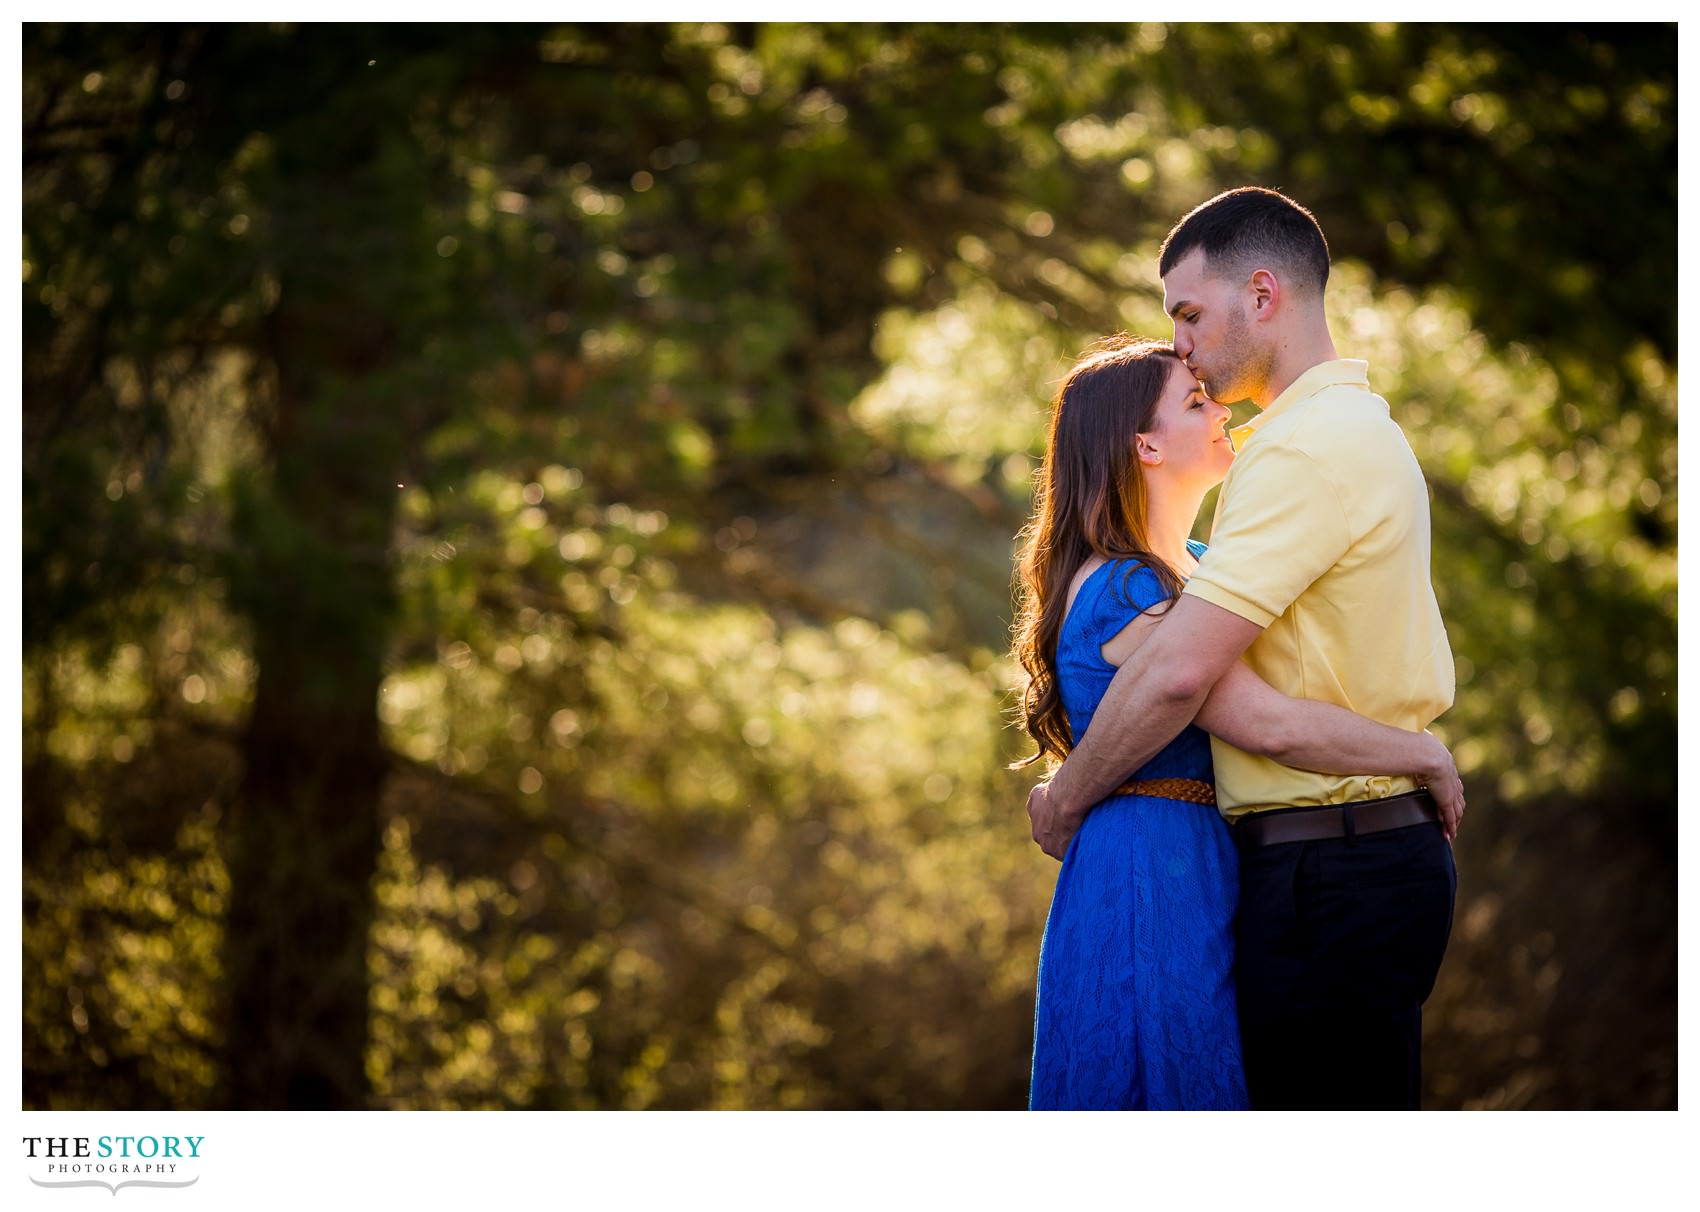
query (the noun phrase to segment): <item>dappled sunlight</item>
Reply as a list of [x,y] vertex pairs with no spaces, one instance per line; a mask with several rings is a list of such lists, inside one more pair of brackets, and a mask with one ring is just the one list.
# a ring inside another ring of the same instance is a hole
[[[1048,890],[1006,807],[1017,804],[1021,779],[1004,771],[1013,739],[1001,724],[1010,670],[1002,661],[973,671],[857,616],[826,626],[779,625],[766,611],[682,597],[649,550],[668,539],[665,514],[611,507],[559,557],[621,569],[633,588],[626,599],[561,597],[566,610],[531,610],[520,635],[475,611],[430,663],[393,671],[378,707],[393,748],[413,762],[454,777],[549,833],[495,879],[421,866],[414,852],[411,798],[393,787],[373,940],[373,1041],[366,1065],[381,1105],[808,1106],[838,1097],[819,1075],[835,1030],[812,1009],[825,984],[857,988],[871,969],[890,972],[945,955],[966,980],[1017,1003],[1031,993],[1027,946]],[[469,493],[497,521],[546,504],[537,491],[483,477]],[[685,973],[718,954],[717,966],[749,948],[753,967],[721,990],[694,990]],[[562,914],[585,916],[591,931],[573,958],[559,954]],[[708,1034],[662,1007],[679,996],[701,998]],[[617,628],[617,637],[586,630],[585,607]],[[731,536],[733,550],[757,532],[746,518]],[[674,874],[667,856],[688,846]],[[954,1029],[938,1023],[940,1049]]]
[[164,855],[118,859],[86,851],[49,883],[25,874],[24,897],[40,906],[23,924],[23,958],[31,977],[24,985],[24,1016],[40,1025],[34,1065],[57,1076],[54,1107],[81,1108],[114,1100],[156,1105],[209,1106],[216,1080],[218,953],[227,882],[223,866],[213,848],[217,816],[211,805],[182,826],[173,848]]

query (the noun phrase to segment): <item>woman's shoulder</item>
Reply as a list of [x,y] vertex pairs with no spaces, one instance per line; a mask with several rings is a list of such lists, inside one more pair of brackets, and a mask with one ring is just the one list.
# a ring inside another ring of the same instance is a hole
[[1098,613],[1109,621],[1120,619],[1124,624],[1130,613],[1136,614],[1169,598],[1171,594],[1150,562],[1140,557],[1123,557],[1106,562],[1098,586]]

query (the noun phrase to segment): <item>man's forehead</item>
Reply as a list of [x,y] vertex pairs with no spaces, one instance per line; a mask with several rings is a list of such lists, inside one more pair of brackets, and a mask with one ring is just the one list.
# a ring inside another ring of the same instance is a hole
[[1190,294],[1196,292],[1203,283],[1206,276],[1206,264],[1204,250],[1194,249],[1179,260],[1162,279],[1164,288],[1165,306],[1169,307],[1179,300],[1182,293]]

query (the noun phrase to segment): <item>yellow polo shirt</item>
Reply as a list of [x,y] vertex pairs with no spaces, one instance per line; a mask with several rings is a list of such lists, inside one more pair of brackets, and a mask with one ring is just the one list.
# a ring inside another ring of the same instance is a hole
[[[1430,580],[1430,525],[1427,489],[1413,452],[1383,399],[1368,389],[1367,362],[1347,359],[1323,363],[1305,372],[1254,420],[1232,432],[1239,454],[1221,489],[1209,550],[1183,590],[1263,627],[1243,659],[1273,687],[1291,696],[1335,703],[1381,722],[1414,730],[1424,728],[1452,704],[1455,686],[1452,656]],[[1324,775],[1287,767],[1212,739],[1219,809],[1226,818],[1278,807],[1342,803],[1398,794],[1416,787],[1409,777]]]

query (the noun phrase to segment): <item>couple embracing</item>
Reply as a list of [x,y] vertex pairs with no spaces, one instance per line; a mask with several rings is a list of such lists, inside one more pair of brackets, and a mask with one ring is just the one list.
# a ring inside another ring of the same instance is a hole
[[[1181,219],[1164,242],[1159,261],[1174,344],[1115,337],[1086,352],[1057,391],[1035,509],[1023,549],[1016,651],[1028,675],[1022,710],[1041,757],[1066,760],[1027,803],[1035,842],[1062,863],[1040,954],[1031,1104],[1035,1108],[1417,1108],[1420,1095],[1421,1006],[1432,988],[1450,931],[1457,879],[1450,847],[1464,809],[1463,790],[1448,750],[1423,729],[1453,702],[1453,661],[1431,584],[1427,487],[1406,439],[1368,383],[1366,363],[1337,357],[1322,306],[1330,255],[1312,214],[1275,191],[1249,187],[1221,194]],[[1209,550],[1187,538],[1205,494],[1224,478]],[[1230,436],[1222,401],[1250,400],[1261,413]]]

